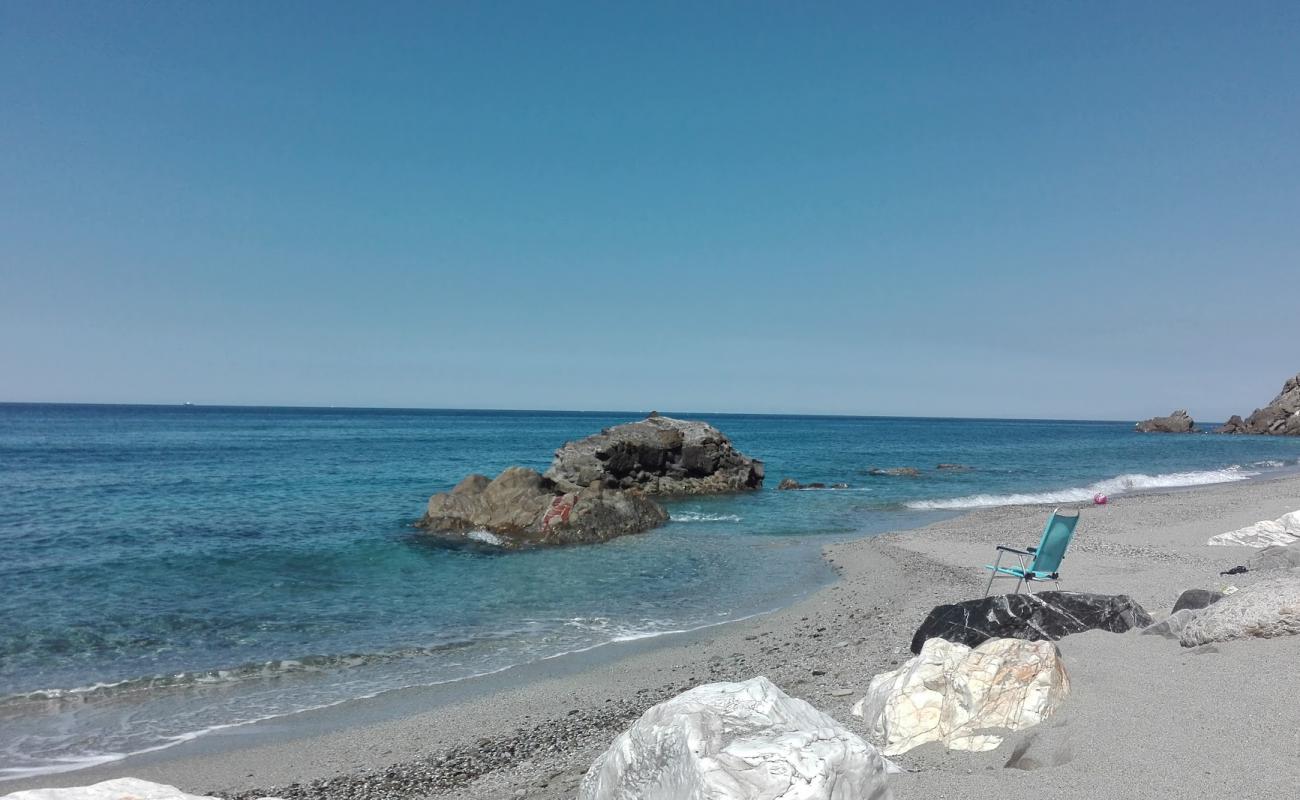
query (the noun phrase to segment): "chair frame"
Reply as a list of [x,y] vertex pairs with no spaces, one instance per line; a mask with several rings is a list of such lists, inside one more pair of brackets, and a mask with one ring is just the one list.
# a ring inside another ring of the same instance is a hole
[[[1033,582],[1051,580],[1058,590],[1060,585],[1060,577],[1059,572],[1048,573],[1046,578],[1038,578],[1036,572],[1032,570],[1033,560],[1037,558],[1037,552],[1042,543],[1041,538],[1038,546],[1021,549],[1000,545],[996,546],[997,558],[991,572],[984,596],[988,596],[995,579],[1017,578],[1017,584],[1013,593],[1019,593],[1022,583],[1028,593],[1033,594],[1031,587]],[[1004,553],[1011,553],[1017,557],[1021,574],[1017,576],[1000,572],[1000,563]],[[1044,528],[1044,538],[1051,529],[1052,524],[1062,510],[1058,507],[1053,510]],[[1026,557],[1031,559],[1027,564]]]

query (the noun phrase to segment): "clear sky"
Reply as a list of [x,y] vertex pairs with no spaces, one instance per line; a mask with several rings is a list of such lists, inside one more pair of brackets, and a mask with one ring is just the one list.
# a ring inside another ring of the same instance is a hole
[[805,412],[1133,419],[1185,406],[1207,421],[1262,406],[1300,366],[1300,3],[495,3],[88,3],[0,0],[0,400]]

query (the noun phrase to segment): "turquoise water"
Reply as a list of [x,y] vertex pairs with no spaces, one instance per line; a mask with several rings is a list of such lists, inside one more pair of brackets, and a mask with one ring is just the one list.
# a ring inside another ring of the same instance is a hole
[[[700,415],[726,432],[740,449],[767,462],[768,489],[747,495],[669,503],[672,522],[658,531],[582,548],[507,554],[441,546],[411,529],[430,493],[447,489],[468,472],[494,473],[513,463],[543,469],[561,443],[638,416],[631,414],[23,405],[0,405],[0,630],[0,778],[65,769],[184,741],[209,730],[409,686],[456,680],[515,664],[618,641],[704,626],[779,607],[831,579],[818,551],[831,540],[925,523],[960,508],[1009,502],[1063,502],[1128,491],[1244,479],[1296,468],[1300,441],[1250,437],[1136,435],[1130,423],[1048,422]],[[804,481],[847,482],[848,490],[779,492],[774,485],[786,475]],[[920,466],[921,478],[870,477],[870,467]],[[936,472],[939,461],[969,465],[970,472]]]

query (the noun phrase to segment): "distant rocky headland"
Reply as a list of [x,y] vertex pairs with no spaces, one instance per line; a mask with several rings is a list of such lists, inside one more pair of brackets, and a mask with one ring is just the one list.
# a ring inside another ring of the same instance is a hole
[[646,420],[611,427],[589,437],[562,445],[544,474],[515,465],[493,479],[475,474],[464,478],[452,491],[433,495],[418,526],[436,534],[514,549],[536,546],[592,543],[655,528],[669,520],[668,514],[651,496],[720,494],[761,488],[764,477],[763,462],[740,453],[722,432],[702,421],[676,419],[652,413]]
[[1264,408],[1256,410],[1244,420],[1239,415],[1234,415],[1216,431],[1220,433],[1239,434],[1286,435],[1295,436],[1300,435],[1300,373],[1286,381],[1281,392]]
[[[1234,415],[1223,425],[1216,429],[1215,433],[1300,436],[1300,373],[1285,382],[1281,392],[1265,407],[1257,409],[1244,420],[1238,415]],[[1135,429],[1140,432],[1183,433],[1198,432],[1193,419],[1186,410],[1178,410],[1165,417],[1155,417],[1137,423]]]

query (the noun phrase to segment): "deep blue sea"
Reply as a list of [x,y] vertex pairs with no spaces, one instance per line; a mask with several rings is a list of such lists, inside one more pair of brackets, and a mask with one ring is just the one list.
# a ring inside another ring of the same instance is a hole
[[[1275,438],[1135,435],[1131,423],[674,414],[706,419],[726,432],[743,452],[766,461],[769,486],[756,494],[668,503],[673,522],[655,531],[593,546],[509,554],[443,547],[412,528],[431,493],[448,489],[470,471],[492,474],[513,463],[544,469],[555,447],[639,414],[255,408],[6,405],[0,412],[0,778],[55,771],[178,743],[208,731],[409,686],[448,682],[607,643],[711,625],[779,607],[831,580],[819,550],[828,541],[922,524],[962,508],[1016,502],[1069,502],[1130,491],[1239,480],[1296,468],[1300,441]],[[847,482],[848,490],[776,491],[777,481],[786,476],[804,481]],[[920,478],[871,477],[870,467],[919,466]],[[936,471],[939,462],[964,463],[969,472]]]

